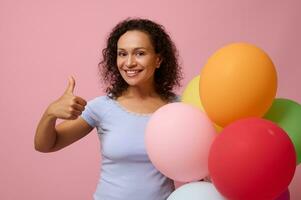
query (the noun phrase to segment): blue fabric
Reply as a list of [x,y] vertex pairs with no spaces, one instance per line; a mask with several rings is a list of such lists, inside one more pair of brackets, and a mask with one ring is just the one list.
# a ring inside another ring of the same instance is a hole
[[165,200],[174,189],[173,181],[161,174],[151,163],[145,149],[144,138],[145,127],[152,114],[139,114],[130,112],[126,110],[116,101],[106,96],[100,96],[88,102],[87,106],[81,116],[89,124],[93,127],[96,127],[101,144],[101,152],[102,158],[101,173],[97,187],[94,196],[94,200]]

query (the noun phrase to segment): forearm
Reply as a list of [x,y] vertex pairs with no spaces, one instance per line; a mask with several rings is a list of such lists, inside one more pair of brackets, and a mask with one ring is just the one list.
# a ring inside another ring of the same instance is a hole
[[54,146],[56,141],[57,133],[55,129],[56,120],[57,118],[56,117],[49,114],[47,110],[46,110],[41,119],[37,127],[35,136],[34,141],[35,148],[37,151],[44,152],[49,152],[53,146]]

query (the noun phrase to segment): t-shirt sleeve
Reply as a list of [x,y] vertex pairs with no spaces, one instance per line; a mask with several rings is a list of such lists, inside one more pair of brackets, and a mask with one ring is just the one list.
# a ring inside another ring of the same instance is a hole
[[99,120],[95,112],[94,113],[95,108],[97,105],[97,99],[92,99],[94,100],[89,101],[85,107],[85,109],[82,113],[81,116],[90,126],[95,127],[96,127]]

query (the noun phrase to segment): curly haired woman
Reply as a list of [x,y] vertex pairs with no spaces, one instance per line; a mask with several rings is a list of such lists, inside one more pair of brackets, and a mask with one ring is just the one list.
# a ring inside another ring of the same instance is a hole
[[[75,80],[70,76],[68,87],[62,96],[48,106],[38,125],[34,141],[36,150],[42,152],[52,152],[57,151],[69,145],[82,138],[96,128],[100,140],[102,161],[100,178],[93,199],[108,200],[162,200],[167,198],[174,189],[173,181],[161,174],[152,164],[147,155],[144,144],[144,133],[146,125],[152,114],[161,107],[177,100],[177,95],[172,91],[179,85],[182,77],[181,68],[178,62],[178,56],[176,48],[170,37],[166,32],[163,26],[149,20],[148,19],[126,19],[115,26],[107,39],[107,45],[103,52],[103,59],[99,64],[102,79],[106,85],[106,95],[97,97],[87,103],[83,98],[73,95]],[[56,119],[65,119],[62,123],[56,125]]]

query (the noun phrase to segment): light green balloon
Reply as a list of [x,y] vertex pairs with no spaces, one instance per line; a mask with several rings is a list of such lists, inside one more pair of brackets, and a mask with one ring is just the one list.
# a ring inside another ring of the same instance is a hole
[[296,151],[297,157],[297,164],[301,163],[301,105],[291,100],[287,99],[275,99],[271,107],[265,115],[264,118],[270,120],[275,123],[284,130],[286,131],[293,143]]

